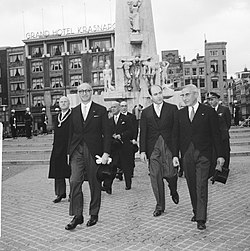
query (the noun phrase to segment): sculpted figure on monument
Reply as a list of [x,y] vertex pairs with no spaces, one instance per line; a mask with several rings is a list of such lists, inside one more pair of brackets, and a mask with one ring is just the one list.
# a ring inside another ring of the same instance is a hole
[[161,79],[162,85],[165,84],[167,84],[168,77],[168,73],[167,70],[169,66],[169,62],[167,61],[163,61],[161,65]]
[[150,86],[155,84],[155,80],[156,76],[157,67],[156,63],[151,61],[152,58],[150,56],[148,59],[142,62],[143,70],[143,76],[146,81],[147,81],[148,87],[150,87]]
[[141,89],[140,85],[140,81],[141,65],[141,60],[139,56],[136,56],[133,60],[132,72],[134,80],[135,85],[138,91],[142,90]]
[[131,28],[132,32],[137,33],[141,32],[140,31],[140,16],[139,11],[141,4],[142,1],[140,0],[132,0],[128,1],[128,2],[130,14],[130,20]]
[[104,91],[107,92],[109,90],[113,91],[114,89],[115,88],[111,85],[112,81],[112,70],[109,65],[109,64],[106,63],[105,65],[105,69],[103,71],[104,88]]
[[130,91],[131,91],[133,87],[132,86],[132,78],[131,67],[133,64],[134,63],[130,60],[123,60],[122,58],[121,63],[122,61],[122,66],[124,74],[125,82],[125,86],[129,92]]

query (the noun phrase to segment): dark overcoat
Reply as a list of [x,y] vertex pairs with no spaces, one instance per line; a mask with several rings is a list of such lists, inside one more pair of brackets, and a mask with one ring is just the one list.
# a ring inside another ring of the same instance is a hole
[[62,117],[61,119],[62,113],[58,114],[58,118],[55,124],[54,135],[53,147],[50,160],[49,177],[50,178],[54,178],[58,179],[65,178],[69,178],[71,173],[70,168],[70,167],[67,163],[67,151],[69,136],[69,127],[71,112],[71,110],[69,110],[62,120]]

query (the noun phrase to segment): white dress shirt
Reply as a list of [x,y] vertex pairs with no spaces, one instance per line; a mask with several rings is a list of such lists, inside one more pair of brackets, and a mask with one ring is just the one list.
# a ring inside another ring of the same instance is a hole
[[161,111],[163,105],[163,101],[161,104],[157,104],[153,103],[153,106],[156,113],[158,117],[160,117]]
[[84,119],[85,121],[87,117],[92,103],[92,101],[88,102],[90,103],[85,104],[81,103],[81,111]]

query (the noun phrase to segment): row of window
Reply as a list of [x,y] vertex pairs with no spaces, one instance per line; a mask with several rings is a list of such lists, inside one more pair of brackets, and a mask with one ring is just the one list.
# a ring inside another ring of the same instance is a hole
[[[197,68],[184,68],[184,74],[186,75],[197,75],[197,73],[199,73],[198,75],[204,75],[204,67],[201,67]],[[192,70],[192,74],[191,73]]]
[[[104,68],[105,64],[109,64],[110,66],[111,62],[110,55],[100,55],[98,56],[93,56],[92,59],[92,67],[93,69],[102,68],[100,69]],[[69,68],[72,69],[81,69],[82,67],[82,62],[81,58],[75,58],[69,60]],[[50,70],[52,71],[56,71],[63,70],[63,67],[62,60],[51,60],[50,65]],[[32,62],[31,67],[32,72],[43,72],[43,62]]]
[[[211,56],[219,56],[219,51],[217,50],[211,50],[209,51],[210,55]],[[223,56],[226,55],[226,51],[224,50],[222,50],[222,54]]]
[[[85,39],[84,41],[80,41],[76,42],[68,43],[68,47],[66,51],[63,43],[55,44],[48,45],[48,53],[52,56],[62,55],[61,54],[62,52],[69,51],[70,54],[78,54],[82,52],[85,47],[86,49]],[[90,49],[93,51],[106,51],[110,50],[111,46],[111,41],[108,37],[108,39],[97,40],[93,40],[89,41],[90,43]],[[38,45],[30,47],[30,55],[33,57],[41,57],[44,53],[44,46],[42,45]]]
[[204,88],[205,86],[205,79],[203,78],[198,78],[200,79],[194,78],[196,79],[185,79],[185,85],[193,84],[200,88]]

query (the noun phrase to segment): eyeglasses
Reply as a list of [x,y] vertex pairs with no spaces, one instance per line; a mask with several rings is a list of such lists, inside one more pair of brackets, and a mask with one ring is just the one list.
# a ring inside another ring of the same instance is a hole
[[81,94],[85,94],[84,93],[88,94],[93,90],[89,89],[85,89],[87,90],[79,90],[77,91]]

